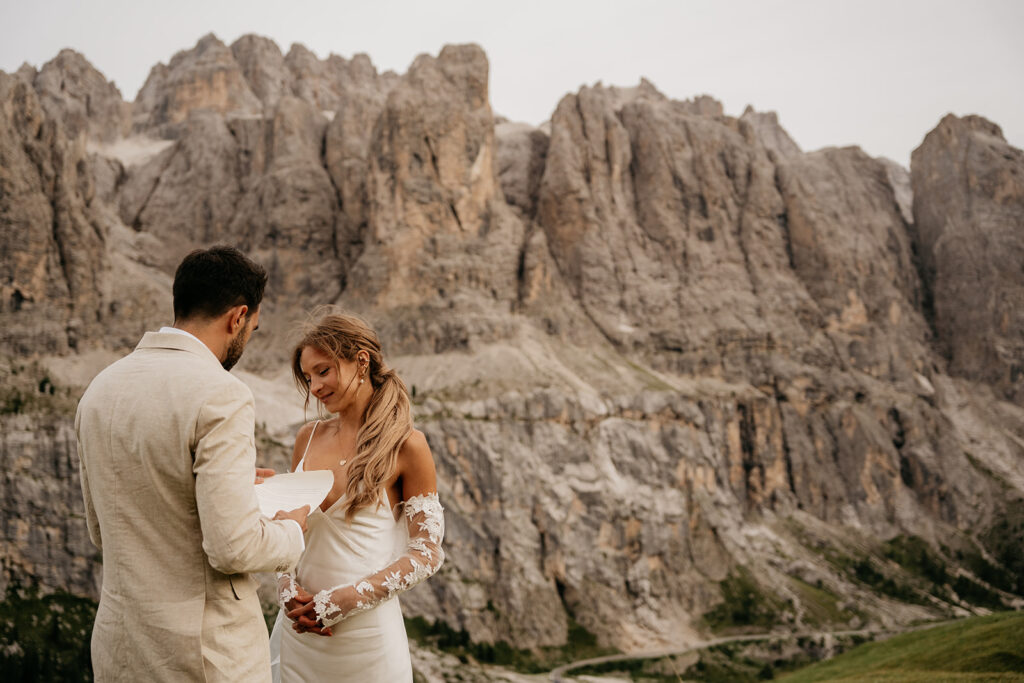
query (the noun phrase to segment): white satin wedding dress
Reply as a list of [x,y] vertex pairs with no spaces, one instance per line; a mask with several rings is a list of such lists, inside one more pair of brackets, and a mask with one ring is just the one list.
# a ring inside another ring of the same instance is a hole
[[[319,621],[331,627],[332,636],[295,632],[281,609],[271,636],[272,673],[275,683],[312,683],[318,681],[374,683],[412,682],[412,669],[405,626],[397,596],[436,572],[445,558],[441,546],[444,530],[443,510],[435,493],[415,496],[391,509],[386,491],[382,490],[380,503],[359,509],[350,521],[345,520],[345,494],[325,511],[317,509],[307,519],[306,549],[296,569],[296,576],[278,575],[282,604],[295,596],[295,582],[313,596]],[[303,471],[305,452],[296,469]]]
[[[387,683],[413,680],[407,637],[399,601],[393,598],[368,611],[357,614],[331,627],[333,636],[327,637],[311,633],[297,634],[281,609],[271,636],[272,666],[275,655],[280,654],[279,669],[275,665],[275,682],[353,681]],[[407,536],[404,525],[396,520],[387,503],[360,509],[350,523],[344,521],[344,496],[325,512],[317,510],[309,516],[306,550],[297,568],[296,580],[304,589],[313,594],[338,585],[355,582],[385,566],[406,548]]]

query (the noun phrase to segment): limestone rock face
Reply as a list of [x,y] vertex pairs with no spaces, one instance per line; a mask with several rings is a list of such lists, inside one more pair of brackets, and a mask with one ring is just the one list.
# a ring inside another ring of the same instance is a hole
[[399,78],[390,71],[379,75],[366,54],[357,54],[350,61],[332,54],[325,60],[319,60],[311,51],[299,44],[294,44],[285,58],[286,65],[292,74],[292,93],[305,100],[321,111],[336,112],[348,103],[356,90],[364,97],[371,91],[381,90],[387,91]]
[[505,122],[496,125],[495,130],[497,149],[497,172],[499,181],[507,203],[518,208],[528,217],[533,217],[536,212],[537,195],[545,165],[550,136],[542,130],[525,124]]
[[27,83],[31,85],[34,81],[38,71],[35,67],[26,62],[13,74]]
[[2,336],[6,348],[15,353],[62,352],[75,347],[80,337],[98,335],[100,273],[104,267],[105,234],[89,208],[95,190],[87,168],[84,140],[68,141],[61,121],[48,116],[34,90],[23,79],[0,73],[0,243],[4,257],[0,263],[0,312],[5,317]]
[[292,93],[292,76],[285,63],[284,57],[275,42],[267,38],[249,34],[240,38],[229,47],[235,61],[239,64],[245,79],[253,93],[261,102],[265,110],[272,110],[281,98]]
[[[183,120],[179,138],[174,144],[146,163],[129,171],[122,191],[120,211],[122,221],[136,231],[152,233],[174,246],[165,253],[167,267],[172,268],[189,249],[188,245],[213,241],[225,234],[242,192],[236,170],[236,141],[223,118],[213,111],[198,109]],[[174,236],[185,237],[186,241],[174,240]]]
[[362,251],[368,231],[371,199],[369,192],[371,154],[373,150],[377,123],[384,109],[388,94],[397,81],[393,73],[378,75],[365,55],[357,55],[347,66],[339,83],[342,90],[335,106],[333,117],[327,127],[324,143],[324,161],[338,195],[340,210],[337,233],[337,248],[345,273],[350,268]]
[[191,50],[178,52],[167,65],[159,64],[152,69],[136,100],[133,115],[134,125],[138,130],[157,129],[183,123],[194,109],[209,109],[221,114],[259,114],[262,109],[262,103],[252,90],[231,50],[212,34],[208,34]]
[[[475,338],[495,337],[495,317],[508,315],[517,295],[516,265],[524,228],[501,198],[495,174],[493,120],[487,96],[487,59],[477,46],[448,46],[436,58],[420,55],[399,83],[390,90],[374,130],[369,164],[365,234],[353,237],[350,224],[347,240],[360,239],[363,249],[349,271],[342,304],[372,312],[398,344],[398,350],[464,348]],[[509,329],[507,319],[499,327]]]
[[390,72],[379,75],[366,54],[359,54],[348,60],[333,54],[323,61],[301,44],[294,44],[286,56],[271,39],[253,35],[243,36],[228,48],[213,34],[201,38],[193,49],[180,52],[166,65],[160,64],[153,68],[135,103],[133,119],[136,130],[174,137],[192,110],[209,109],[229,119],[244,117],[272,117],[281,99],[288,96],[298,97],[329,119],[356,95],[365,97],[371,91],[386,90],[397,81],[397,76]]
[[959,118],[948,114],[912,154],[915,226],[926,284],[931,295],[936,330],[948,353],[952,373],[990,383],[1011,400],[1024,398],[1024,253],[1024,234],[1020,229],[1024,216],[1024,152],[1007,145],[998,126],[978,116]]
[[[487,59],[477,46],[448,46],[435,58],[423,54],[415,60],[401,83],[389,93],[380,128],[380,137],[375,140],[378,155],[372,168],[374,174],[383,176],[374,189],[373,201],[380,237],[391,237],[385,231],[397,230],[400,223],[419,233],[431,233],[439,228],[443,233],[478,235],[484,227],[483,218],[495,194],[493,121],[487,94]],[[399,214],[395,206],[408,208]]]
[[893,189],[900,212],[904,220],[908,225],[912,225],[914,221],[913,212],[913,193],[909,171],[898,163],[880,156],[878,160],[885,166],[889,182]]
[[315,54],[300,44],[294,44],[289,51],[285,59],[288,68],[291,72],[293,81],[293,92],[299,97],[314,104],[319,109],[333,111],[339,103],[339,94],[329,67],[318,59]]
[[[226,231],[240,245],[266,265],[270,279],[269,284],[275,292],[272,306],[302,308],[310,297],[332,299],[341,291],[341,278],[336,243],[336,227],[338,212],[338,197],[320,157],[327,121],[306,101],[288,95],[278,101],[272,118],[261,123],[261,132],[250,138],[255,143],[266,142],[267,149],[251,154],[243,144],[232,153],[237,157],[265,157],[265,168],[245,178],[243,184],[245,192],[234,207],[234,214]],[[237,127],[247,121],[230,124]]]
[[801,156],[801,150],[779,123],[776,112],[757,112],[748,105],[740,119],[753,127],[757,137],[768,151],[776,155],[777,159],[783,159]]
[[[681,372],[747,370],[748,348],[768,348],[781,329],[791,344],[802,345],[809,340],[792,316],[813,304],[791,274],[778,266],[786,263],[786,237],[778,218],[785,210],[775,184],[774,167],[762,148],[754,146],[753,131],[732,120],[696,113],[692,104],[671,102],[656,93],[641,92],[617,111],[617,94],[600,88],[586,88],[563,99],[552,118],[551,142],[539,195],[537,221],[544,229],[550,249],[573,294],[607,338],[624,348],[655,352]],[[772,301],[786,301],[785,305],[765,305]]]
[[110,142],[128,132],[130,108],[126,106],[117,87],[111,83],[80,54],[70,49],[65,49],[55,58],[43,66],[34,79],[34,86],[49,117],[62,120],[66,137],[73,139],[83,132],[96,141]]
[[777,179],[785,204],[785,224],[792,267],[819,306],[825,326],[842,360],[853,368],[890,381],[912,381],[912,376],[930,363],[928,349],[929,327],[920,313],[923,295],[914,260],[912,244],[890,180],[888,167],[855,148],[823,150],[786,159],[778,165]]
[[[151,134],[173,136],[175,143],[160,153],[124,169],[118,192],[121,220],[135,230],[169,243],[158,266],[168,272],[185,251],[197,245],[229,240],[266,261],[273,291],[266,307],[272,321],[277,310],[292,321],[311,295],[328,302],[339,294],[366,230],[369,201],[365,190],[370,140],[387,91],[397,78],[392,74],[378,74],[364,54],[347,61],[334,55],[322,61],[300,45],[294,45],[286,58],[271,40],[246,35],[228,49],[212,35],[202,39],[193,50],[177,54],[168,67],[157,66],[139,96],[136,122]],[[183,243],[170,235],[189,235]]]
[[72,417],[55,419],[51,416],[4,416],[0,420],[0,508],[3,518],[3,534],[0,540],[0,582],[5,590],[9,581],[31,576],[48,588],[60,588],[82,595],[97,596],[100,585],[99,553],[90,541],[81,496],[74,496],[74,486],[80,486],[77,450]]

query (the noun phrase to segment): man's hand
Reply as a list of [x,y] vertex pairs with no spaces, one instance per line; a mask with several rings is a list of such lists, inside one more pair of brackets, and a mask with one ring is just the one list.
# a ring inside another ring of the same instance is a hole
[[267,478],[271,477],[275,475],[275,470],[271,468],[263,468],[255,467],[255,484],[261,484]]
[[310,506],[306,505],[291,511],[285,511],[281,510],[276,513],[273,518],[275,520],[281,520],[290,519],[296,521],[300,526],[304,534],[307,530],[307,518],[310,511]]

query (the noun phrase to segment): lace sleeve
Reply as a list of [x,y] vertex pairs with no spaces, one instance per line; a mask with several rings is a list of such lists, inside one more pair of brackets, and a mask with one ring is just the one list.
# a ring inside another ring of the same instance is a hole
[[409,530],[409,540],[405,552],[387,567],[352,584],[348,584],[321,591],[314,596],[315,611],[319,622],[326,626],[330,626],[360,612],[368,610],[421,582],[435,573],[445,560],[441,545],[444,533],[444,522],[443,509],[435,492],[412,497],[405,502],[404,511]]
[[296,598],[299,594],[299,587],[294,578],[292,573],[276,573],[278,588],[278,597],[281,607],[287,609],[290,602]]

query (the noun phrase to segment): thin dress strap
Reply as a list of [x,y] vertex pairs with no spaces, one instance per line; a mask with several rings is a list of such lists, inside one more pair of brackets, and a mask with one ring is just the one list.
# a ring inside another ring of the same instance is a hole
[[298,464],[295,471],[304,471],[304,460],[307,454],[313,437],[317,428],[321,421],[317,420],[314,424],[312,429],[304,451],[299,463]]

